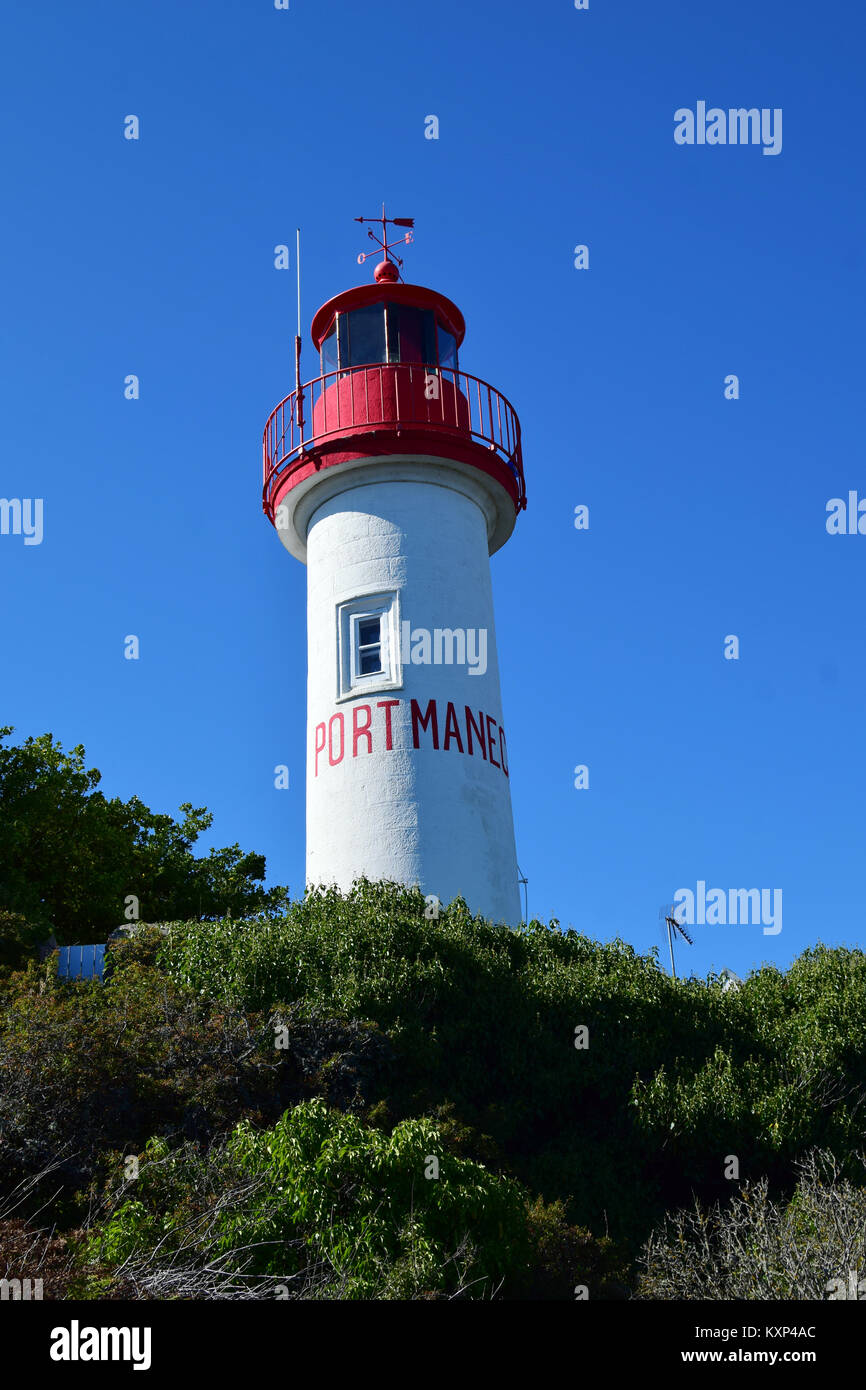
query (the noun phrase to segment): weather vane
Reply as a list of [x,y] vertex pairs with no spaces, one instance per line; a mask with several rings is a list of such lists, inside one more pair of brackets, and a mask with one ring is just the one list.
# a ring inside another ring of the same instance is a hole
[[[383,204],[381,217],[358,217],[354,219],[360,223],[374,222],[382,225],[382,240],[368,227],[368,235],[384,253],[385,262],[393,261],[398,266],[402,268],[403,262],[401,257],[388,255],[394,246],[413,243],[414,235],[414,218],[399,218],[393,219],[386,216],[385,204]],[[389,224],[396,227],[409,229],[402,235],[389,242],[387,228]],[[378,253],[374,251],[366,253],[360,253],[357,258],[358,265],[363,265],[368,258]]]

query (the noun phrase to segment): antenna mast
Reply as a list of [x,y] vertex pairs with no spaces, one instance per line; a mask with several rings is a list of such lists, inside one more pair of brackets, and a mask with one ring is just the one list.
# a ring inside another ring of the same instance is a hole
[[300,265],[300,231],[296,228],[296,261],[297,283],[297,335],[299,339],[301,335],[301,298]]
[[297,284],[297,331],[295,339],[296,393],[297,409],[297,422],[302,445],[304,437],[304,423],[303,410],[304,394],[301,388],[301,373],[300,369],[301,347],[301,299],[300,276],[300,231],[296,228],[296,262]]
[[518,883],[522,885],[524,890],[524,920],[528,926],[528,878],[526,877],[518,864]]
[[678,933],[691,945],[695,943],[683,926],[676,918],[674,914],[674,904],[665,918],[667,929],[673,979],[677,979],[674,957],[674,936]]

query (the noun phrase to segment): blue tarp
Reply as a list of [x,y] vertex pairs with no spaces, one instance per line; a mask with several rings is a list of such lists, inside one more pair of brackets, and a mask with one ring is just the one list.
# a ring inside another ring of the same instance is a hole
[[65,979],[103,979],[105,948],[104,943],[94,945],[79,945],[63,947],[59,949],[58,976]]

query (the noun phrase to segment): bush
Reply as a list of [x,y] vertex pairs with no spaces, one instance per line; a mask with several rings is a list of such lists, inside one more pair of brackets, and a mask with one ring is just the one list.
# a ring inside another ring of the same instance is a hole
[[[270,1272],[241,1269],[233,1255],[218,1277],[207,1273],[193,1223],[204,1220],[211,1241],[221,1239],[214,1213],[252,1212],[252,1162],[262,1130],[281,1143],[283,1115],[313,1099],[360,1127],[364,1163],[398,1161],[388,1146],[435,1132],[444,1155],[539,1197],[520,1227],[523,1256],[508,1264],[489,1231],[484,1244],[435,1229],[435,1206],[386,1225],[389,1244],[374,1277],[369,1250],[360,1284],[391,1291],[415,1288],[439,1298],[477,1276],[488,1291],[500,1277],[507,1297],[573,1297],[575,1285],[587,1284],[591,1297],[617,1297],[629,1277],[627,1266],[666,1211],[685,1207],[694,1193],[706,1209],[729,1196],[724,1157],[735,1153],[749,1183],[765,1176],[767,1200],[784,1203],[797,1182],[797,1164],[815,1146],[835,1155],[845,1181],[859,1182],[853,1158],[866,1092],[866,955],[846,948],[808,950],[786,971],[759,969],[735,992],[724,993],[718,980],[671,980],[655,960],[619,941],[603,944],[535,922],[514,931],[472,916],[458,899],[431,922],[421,893],[394,885],[360,882],[350,894],[316,891],[281,916],[171,925],[165,936],[148,928],[109,952],[105,982],[61,982],[51,961],[0,979],[0,1189],[58,1158],[62,1190],[49,1215],[64,1230],[82,1220],[91,1191],[108,1181],[113,1194],[127,1153],[140,1153],[150,1138],[168,1146],[150,1175],[178,1173],[178,1188],[146,1199],[147,1183],[124,1192],[122,1201],[146,1204],[99,1220],[121,1244],[131,1233],[148,1255],[133,1277],[144,1296],[254,1296]],[[299,1226],[291,1287],[326,1296],[356,1277],[336,1246],[317,1246]],[[276,1219],[287,1229],[283,1197],[270,1193]],[[577,1026],[588,1029],[589,1047],[574,1046]],[[172,1251],[168,1270],[158,1250]]]
[[[866,1098],[866,956],[860,951],[819,947],[804,953],[785,974],[768,967],[755,972],[738,991],[723,992],[720,980],[671,980],[652,955],[642,957],[620,940],[601,945],[554,923],[511,930],[472,916],[459,899],[430,922],[420,891],[361,881],[347,896],[330,889],[312,892],[279,920],[187,925],[162,952],[173,979],[210,998],[253,1010],[298,1002],[374,1025],[391,1038],[397,1058],[387,1099],[389,1115],[397,1119],[431,1113],[450,1104],[459,1123],[489,1138],[507,1170],[549,1201],[567,1201],[569,1221],[639,1245],[656,1219],[697,1192],[709,1202],[725,1193],[724,1156],[736,1152],[745,1173],[766,1174],[774,1188],[794,1184],[794,1162],[815,1145],[848,1154],[860,1135],[859,1111]],[[589,1029],[589,1048],[574,1048],[575,1027]]]
[[91,1182],[109,1150],[137,1153],[153,1133],[208,1141],[247,1115],[269,1123],[297,1100],[318,1093],[345,1107],[364,1107],[370,1092],[381,1089],[389,1066],[391,1046],[375,1029],[358,1022],[330,1018],[301,1007],[268,1016],[211,1004],[176,985],[151,963],[160,935],[152,930],[109,952],[113,964],[106,983],[59,981],[53,960],[14,975],[0,989],[0,1133],[0,1189],[62,1156],[67,1190]]
[[0,971],[5,972],[21,968],[30,960],[38,959],[40,945],[49,939],[50,933],[46,926],[32,924],[24,915],[0,907]]
[[[839,1162],[828,1152],[814,1151],[798,1165],[799,1178],[789,1202],[780,1205],[769,1198],[766,1178],[746,1185],[725,1204],[706,1209],[697,1201],[693,1210],[676,1213],[646,1242],[641,1261],[643,1271],[636,1296],[643,1299],[706,1300],[809,1300],[849,1296],[849,1278],[866,1279],[866,1189],[843,1178]],[[842,1280],[841,1291],[832,1289],[835,1280]]]
[[527,1231],[532,1254],[524,1278],[517,1281],[517,1291],[521,1297],[536,1300],[572,1300],[578,1298],[617,1300],[629,1297],[629,1264],[626,1252],[607,1237],[597,1238],[588,1231],[568,1224],[564,1203],[559,1200],[547,1205],[539,1196],[527,1209]]
[[[135,1184],[125,1184],[115,1210],[88,1242],[89,1258],[120,1268],[129,1278],[129,1268],[161,1242],[165,1252],[181,1249],[223,1264],[232,1275],[316,1291],[315,1296],[354,1298],[489,1296],[509,1277],[526,1268],[530,1257],[525,1194],[518,1184],[448,1152],[433,1122],[423,1119],[405,1121],[388,1134],[364,1126],[355,1116],[331,1110],[319,1098],[289,1109],[270,1130],[256,1130],[246,1122],[205,1156],[189,1145],[172,1155],[160,1143],[148,1146]],[[190,1230],[199,1232],[190,1245]]]

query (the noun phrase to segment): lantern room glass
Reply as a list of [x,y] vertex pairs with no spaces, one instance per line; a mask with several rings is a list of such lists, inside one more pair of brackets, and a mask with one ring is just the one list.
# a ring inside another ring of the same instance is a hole
[[386,362],[385,323],[384,307],[381,303],[362,307],[337,315],[338,362],[340,370],[370,364],[378,364]]
[[321,371],[323,375],[336,371],[338,367],[337,329],[336,318],[321,345]]
[[439,322],[437,326],[438,361],[441,368],[455,370],[457,369],[457,349],[456,338]]
[[433,311],[402,304],[389,303],[386,307],[388,362],[436,364],[435,319]]
[[447,329],[434,311],[404,304],[377,303],[337,314],[320,347],[321,369],[323,375],[337,371],[342,373],[359,366],[398,363],[437,366],[450,376],[458,370],[456,337]]

